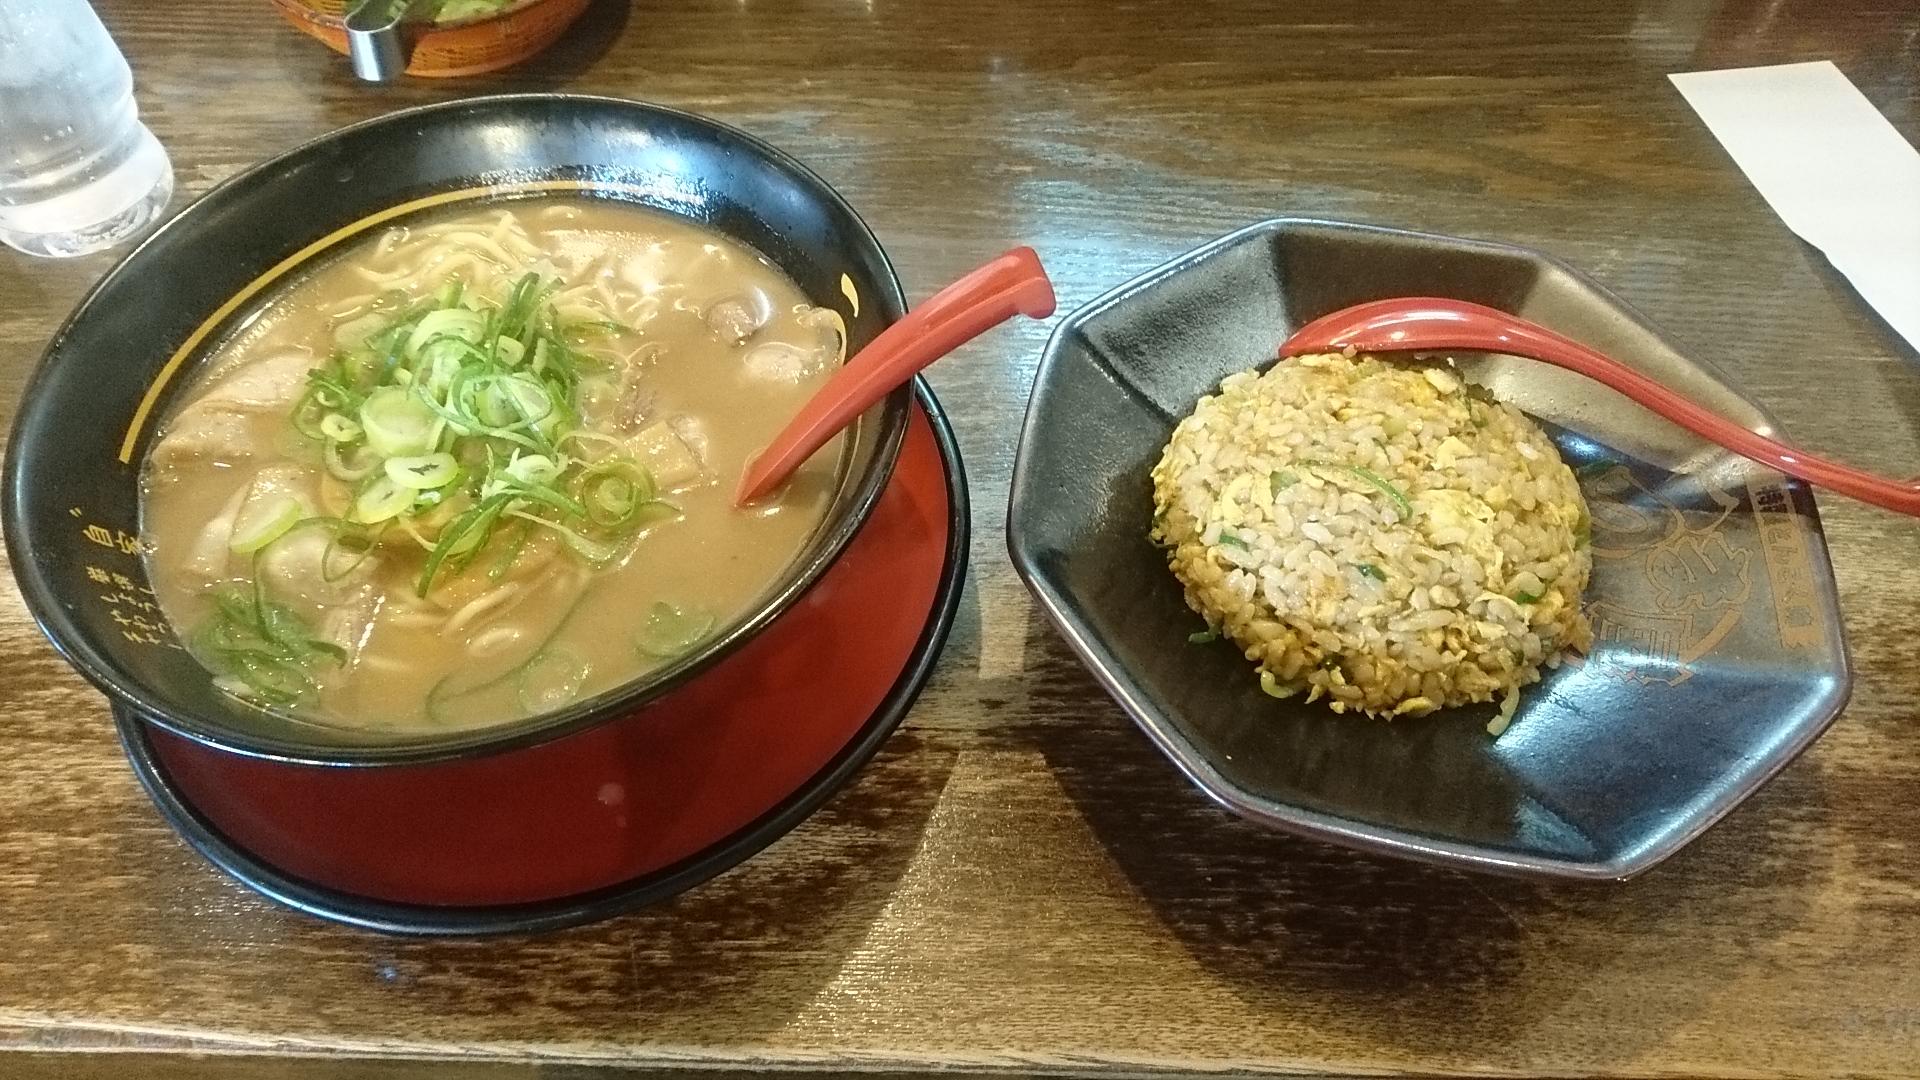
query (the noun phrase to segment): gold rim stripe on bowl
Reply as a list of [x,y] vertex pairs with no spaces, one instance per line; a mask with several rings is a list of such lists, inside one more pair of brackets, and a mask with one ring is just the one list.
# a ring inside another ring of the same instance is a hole
[[659,189],[643,185],[584,180],[548,180],[467,188],[424,197],[373,213],[322,237],[278,263],[245,286],[201,323],[172,355],[149,386],[128,427],[118,457],[122,463],[132,464],[134,449],[160,395],[184,363],[220,324],[255,296],[302,263],[337,244],[382,223],[422,209],[461,201],[537,192],[566,191],[596,191],[654,195]]

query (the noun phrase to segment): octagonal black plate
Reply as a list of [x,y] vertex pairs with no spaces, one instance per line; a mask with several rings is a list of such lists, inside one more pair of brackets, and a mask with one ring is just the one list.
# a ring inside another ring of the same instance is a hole
[[1545,364],[1503,356],[1458,354],[1465,375],[1540,420],[1581,479],[1593,518],[1594,575],[1584,601],[1597,633],[1592,653],[1526,689],[1517,719],[1498,739],[1485,733],[1492,707],[1447,710],[1425,719],[1383,722],[1265,696],[1232,643],[1189,646],[1188,634],[1203,627],[1147,536],[1151,511],[1149,472],[1177,421],[1227,374],[1270,362],[1290,330],[1333,309],[1388,296],[1445,295],[1513,311],[1600,349],[1758,432],[1775,433],[1768,415],[1709,366],[1690,357],[1599,284],[1545,254],[1507,246],[1350,224],[1284,219],[1257,224],[1190,253],[1092,302],[1059,325],[1040,365],[1017,456],[1007,530],[1014,563],[1052,620],[1116,700],[1195,783],[1232,810],[1290,831],[1389,854],[1510,873],[1589,878],[1628,878],[1666,858],[1741,802],[1818,736],[1843,707],[1852,682],[1829,561],[1812,498],[1805,486],[1702,441],[1594,382]]

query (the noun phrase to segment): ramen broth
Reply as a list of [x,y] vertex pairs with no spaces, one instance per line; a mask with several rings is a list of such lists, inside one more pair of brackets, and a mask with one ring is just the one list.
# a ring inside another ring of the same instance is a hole
[[323,724],[369,728],[468,728],[510,721],[613,688],[692,649],[742,615],[780,578],[822,519],[836,483],[839,442],[814,457],[776,497],[736,510],[730,496],[743,468],[844,358],[844,326],[751,249],[677,218],[602,201],[549,199],[496,205],[385,232],[284,289],[211,357],[162,430],[143,473],[142,510],[148,569],[163,612],[223,689],[247,701]]

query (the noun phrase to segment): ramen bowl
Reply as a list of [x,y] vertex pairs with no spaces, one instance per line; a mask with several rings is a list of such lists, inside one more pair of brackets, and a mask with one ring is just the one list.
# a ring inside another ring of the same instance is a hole
[[[488,14],[433,24],[413,42],[405,74],[422,77],[447,78],[475,75],[500,70],[525,61],[554,43],[588,8],[592,0],[518,0]],[[341,0],[273,0],[274,6],[291,25],[343,55],[348,52],[348,37]]]
[[1520,689],[1518,713],[1499,735],[1494,703],[1389,720],[1333,712],[1322,702],[1269,696],[1234,643],[1213,639],[1149,537],[1154,509],[1150,473],[1179,422],[1229,374],[1273,363],[1280,343],[1305,322],[1358,303],[1398,296],[1448,296],[1510,311],[1588,344],[1758,432],[1776,427],[1760,406],[1584,273],[1546,254],[1514,246],[1349,223],[1282,218],[1253,225],[1188,253],[1089,303],[1058,325],[1040,364],[1014,466],[1007,530],[1014,564],[1069,644],[1143,731],[1203,791],[1233,811],[1281,830],[1378,853],[1518,876],[1625,879],[1657,865],[1740,804],[1816,738],[1843,708],[1853,679],[1820,520],[1807,486],[1706,442],[1575,373],[1518,357],[1453,353],[1460,374],[1536,419],[1579,478],[1591,519],[1592,576],[1582,601],[1595,633],[1591,649]]
[[[510,723],[472,730],[371,730],[303,722],[244,705],[219,690],[158,611],[141,553],[138,477],[156,428],[211,348],[257,313],[278,284],[372,230],[451,207],[561,194],[629,203],[679,216],[745,244],[777,266],[813,304],[837,309],[853,351],[905,310],[897,280],[873,234],[824,182],[776,148],[709,119],[625,101],[554,95],[479,98],[388,115],[326,136],[227,181],[166,225],[111,270],[54,337],[22,400],[5,468],[6,540],[22,595],[53,645],[114,703],[137,766],[182,830],[232,870],[241,858],[214,854],[222,844],[280,876],[273,892],[310,908],[392,929],[515,929],[572,921],[683,887],[736,861],[796,823],[873,753],[905,712],[943,638],[963,573],[966,493],[937,402],[919,385],[903,388],[863,415],[847,435],[827,512],[780,578],[746,612],[682,657],[602,694]],[[409,905],[467,915],[408,920]],[[359,900],[401,907],[360,918]]]

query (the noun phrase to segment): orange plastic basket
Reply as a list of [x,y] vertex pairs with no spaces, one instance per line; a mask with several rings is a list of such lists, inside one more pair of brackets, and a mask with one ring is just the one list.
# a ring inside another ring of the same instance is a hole
[[[588,7],[592,0],[521,0],[489,15],[434,25],[417,40],[405,74],[424,77],[460,77],[498,70],[521,62],[552,44]],[[273,0],[274,5],[291,24],[342,54],[348,52],[342,0]]]

